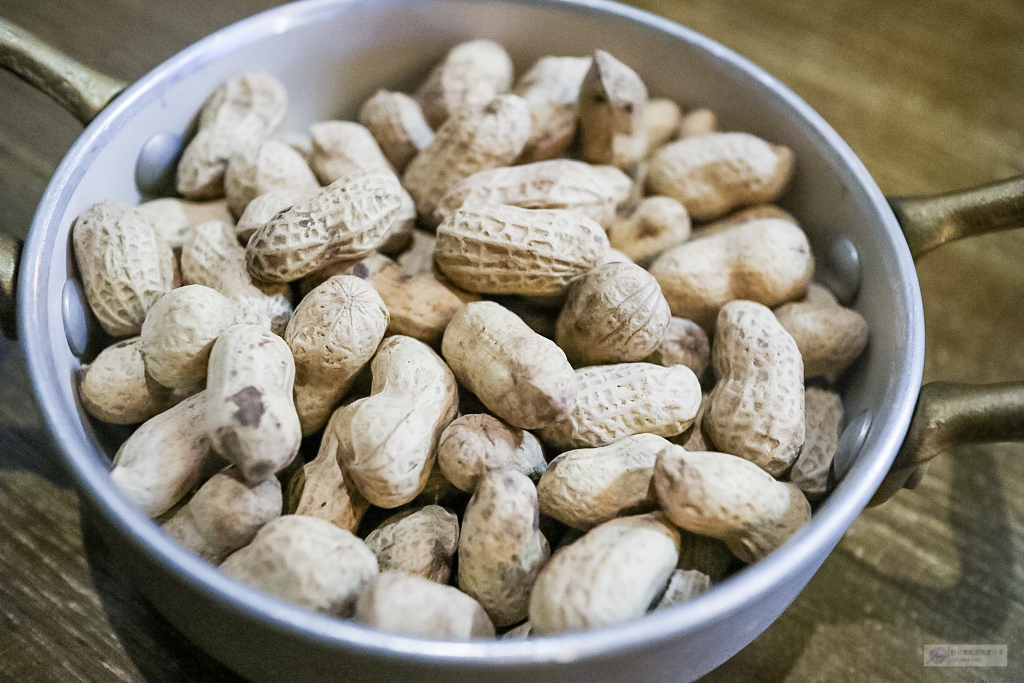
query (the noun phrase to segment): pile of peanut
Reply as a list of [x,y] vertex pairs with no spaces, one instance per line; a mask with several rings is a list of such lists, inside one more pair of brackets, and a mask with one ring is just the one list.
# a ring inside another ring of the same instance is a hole
[[363,104],[358,120],[312,124],[307,135],[278,131],[288,106],[285,88],[269,73],[243,73],[220,86],[206,101],[177,171],[178,197],[132,205],[102,200],[83,213],[73,225],[73,248],[91,310],[114,342],[80,371],[79,395],[85,409],[99,421],[141,425],[117,452],[111,475],[123,493],[184,547],[246,584],[303,607],[393,632],[445,639],[536,636],[602,627],[684,602],[783,544],[811,515],[810,502],[827,495],[843,408],[834,384],[867,344],[866,321],[814,283],[811,247],[795,218],[771,203],[784,191],[794,162],[791,151],[743,132],[718,132],[714,113],[651,98],[638,74],[603,50],[590,57],[543,57],[517,80],[503,47],[481,39],[454,47],[413,96],[381,90]]

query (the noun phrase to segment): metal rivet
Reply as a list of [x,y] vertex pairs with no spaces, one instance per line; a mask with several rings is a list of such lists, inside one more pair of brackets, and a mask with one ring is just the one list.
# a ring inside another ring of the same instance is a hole
[[840,436],[837,445],[837,449],[833,464],[833,470],[837,481],[841,481],[851,468],[862,448],[866,439],[871,423],[872,416],[869,411],[864,411],[851,420]]
[[87,348],[89,335],[89,325],[88,310],[84,291],[78,280],[70,279],[65,282],[62,292],[62,314],[65,334],[67,342],[72,353],[77,357],[81,356]]
[[841,304],[848,306],[852,304],[858,292],[861,280],[861,267],[858,250],[851,240],[845,237],[837,237],[824,252],[816,268],[816,279],[833,293]]
[[162,132],[151,136],[142,147],[136,162],[135,175],[136,184],[140,193],[145,196],[165,196],[174,193],[177,162],[183,147],[183,139],[178,133]]

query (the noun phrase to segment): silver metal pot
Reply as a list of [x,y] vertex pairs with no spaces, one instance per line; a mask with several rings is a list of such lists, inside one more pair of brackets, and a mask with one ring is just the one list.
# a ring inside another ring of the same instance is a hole
[[[58,168],[40,204],[22,256],[17,287],[18,326],[37,398],[82,498],[95,511],[109,539],[151,603],[195,643],[243,675],[260,682],[301,680],[678,681],[695,679],[725,661],[766,629],[796,597],[885,479],[877,501],[920,477],[920,464],[956,441],[1024,439],[1024,386],[971,387],[931,384],[921,393],[924,345],[922,302],[912,256],[958,236],[1024,224],[1024,181],[1013,181],[943,198],[893,200],[909,236],[905,239],[893,210],[853,152],[819,115],[780,82],[720,44],[660,17],[603,0],[309,0],[259,14],[213,34],[164,63],[111,101],[120,84],[90,75],[64,57],[38,57],[39,46],[11,25],[0,22],[0,63],[44,87],[84,122],[92,121]],[[101,198],[139,202],[139,185],[158,184],[204,98],[223,80],[245,70],[267,69],[286,83],[292,104],[284,127],[296,130],[326,118],[353,118],[359,104],[379,87],[410,90],[453,43],[482,36],[505,44],[520,71],[544,54],[587,54],[597,47],[610,51],[641,73],[653,93],[715,110],[726,129],[745,130],[795,150],[797,171],[781,204],[801,220],[818,258],[817,276],[866,317],[871,330],[870,345],[842,388],[848,419],[835,469],[839,484],[808,524],[780,549],[692,602],[623,625],[591,632],[519,641],[447,643],[390,635],[299,609],[235,583],[177,546],[123,497],[107,475],[117,439],[87,419],[76,398],[75,377],[80,355],[89,353],[85,312],[68,246],[71,221]],[[10,304],[14,259],[9,257],[0,284]],[[0,252],[17,256],[9,240]]]

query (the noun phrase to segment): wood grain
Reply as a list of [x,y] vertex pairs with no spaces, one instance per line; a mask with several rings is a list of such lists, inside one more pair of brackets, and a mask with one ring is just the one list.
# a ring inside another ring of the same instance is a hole
[[[705,679],[711,681],[1024,681],[1024,446],[961,447],[936,461],[922,485],[861,516],[791,608],[755,642]],[[850,144],[887,193],[936,192],[1024,172],[1024,13],[1014,0],[822,0],[642,0],[636,4],[705,33],[759,63],[804,97]],[[60,467],[30,393],[23,357],[17,346],[0,341],[0,586],[0,681],[229,681],[238,679],[191,645],[144,602],[94,531]],[[926,378],[981,382],[1024,379],[1024,231],[984,237],[936,250],[919,264],[927,327]],[[130,81],[214,29],[277,3],[266,0],[163,1],[123,0],[4,0],[0,13],[96,69]],[[70,116],[8,74],[0,73],[0,230],[24,236],[50,175],[81,130]],[[922,646],[927,643],[1008,643],[1007,669],[935,669],[922,667]]]

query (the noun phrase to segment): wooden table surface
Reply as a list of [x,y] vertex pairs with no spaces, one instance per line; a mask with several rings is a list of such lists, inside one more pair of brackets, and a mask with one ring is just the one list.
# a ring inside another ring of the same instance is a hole
[[[1017,445],[958,447],[935,463],[922,486],[861,515],[798,599],[768,631],[706,679],[710,681],[1024,681],[1024,447]],[[636,3],[713,37],[765,67],[800,94],[839,131],[889,194],[938,192],[1024,172],[1024,8],[1018,0],[643,0]],[[1,681],[231,681],[239,679],[191,645],[145,603],[79,512],[78,500],[58,462],[33,399],[20,347],[0,340],[0,677]],[[926,378],[982,382],[1024,379],[1024,231],[982,237],[935,251],[919,263],[927,325]],[[131,82],[206,33],[276,3],[271,0],[2,0],[0,14],[98,70]],[[0,230],[23,236],[49,178],[81,129],[66,113],[13,77],[0,72]],[[925,669],[921,646],[930,643],[1008,644],[1007,668]]]

